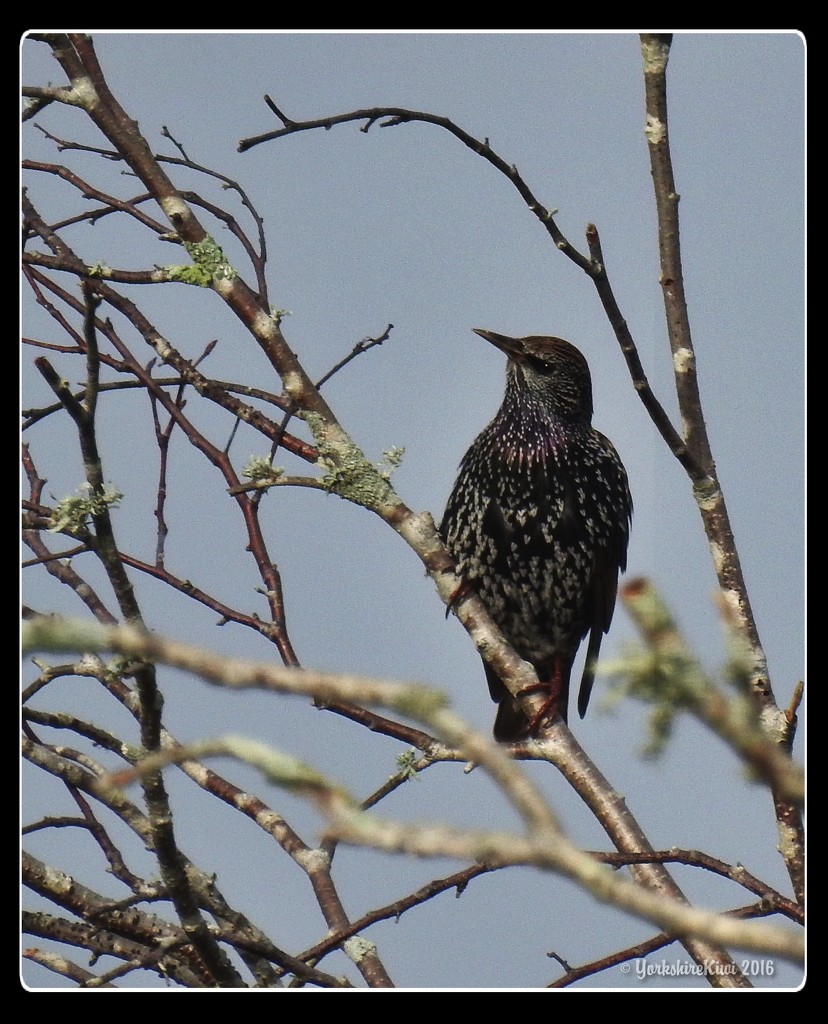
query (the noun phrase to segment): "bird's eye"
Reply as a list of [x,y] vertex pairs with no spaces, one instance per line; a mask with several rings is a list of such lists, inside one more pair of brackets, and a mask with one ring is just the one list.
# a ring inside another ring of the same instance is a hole
[[542,374],[548,374],[551,370],[549,363],[542,359],[531,355],[527,355],[526,360],[535,372]]

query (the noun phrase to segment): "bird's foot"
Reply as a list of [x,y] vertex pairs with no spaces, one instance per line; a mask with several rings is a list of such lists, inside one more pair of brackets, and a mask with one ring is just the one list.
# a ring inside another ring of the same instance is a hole
[[[535,736],[540,725],[545,721],[552,721],[561,711],[560,704],[562,692],[562,680],[560,666],[556,661],[555,669],[551,678],[546,681],[541,681],[522,690],[522,694],[537,692],[545,694],[546,699],[541,707],[528,722],[526,735],[530,737]],[[565,718],[566,708],[563,708],[563,717]]]
[[455,605],[461,601],[470,593],[475,589],[473,585],[468,579],[462,579],[450,596],[447,602],[445,615],[447,619],[450,613],[454,610]]

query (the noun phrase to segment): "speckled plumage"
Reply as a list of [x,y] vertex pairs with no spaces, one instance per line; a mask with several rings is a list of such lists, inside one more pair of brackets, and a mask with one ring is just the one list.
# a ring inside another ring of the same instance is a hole
[[[566,721],[570,672],[579,646],[588,632],[590,636],[578,702],[580,717],[585,714],[593,682],[594,663],[613,614],[619,571],[624,571],[632,507],[626,472],[610,440],[592,428],[592,389],[588,364],[577,348],[562,339],[533,336],[516,340],[484,330],[474,331],[508,355],[506,393],[498,413],[465,454],[441,524],[441,534],[465,581],[477,591],[492,617],[517,653],[532,664],[549,693],[548,712],[558,711]],[[504,742],[521,738],[532,732],[529,720],[493,670],[485,665],[490,694],[498,704],[494,736]]]

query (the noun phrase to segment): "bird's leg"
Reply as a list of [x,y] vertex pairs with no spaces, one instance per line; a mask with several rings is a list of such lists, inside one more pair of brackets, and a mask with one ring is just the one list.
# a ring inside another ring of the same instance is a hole
[[541,681],[522,690],[521,693],[542,692],[546,694],[546,699],[541,707],[528,722],[527,735],[534,735],[537,728],[544,719],[553,719],[560,711],[559,705],[562,688],[562,680],[561,661],[559,656],[555,656],[553,671],[550,679]]
[[465,598],[474,588],[473,584],[466,578],[462,578],[461,581],[450,596],[447,602],[445,615],[447,619],[449,615],[454,609],[455,605]]

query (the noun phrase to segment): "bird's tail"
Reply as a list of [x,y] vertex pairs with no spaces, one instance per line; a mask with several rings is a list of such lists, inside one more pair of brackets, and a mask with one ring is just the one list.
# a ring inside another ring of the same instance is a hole
[[580,718],[584,718],[587,710],[594,682],[596,666],[604,633],[598,628],[593,627],[590,634],[583,673],[578,698],[578,710]]

